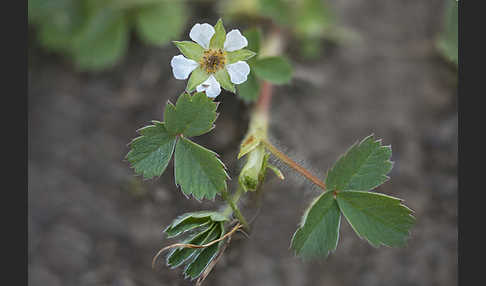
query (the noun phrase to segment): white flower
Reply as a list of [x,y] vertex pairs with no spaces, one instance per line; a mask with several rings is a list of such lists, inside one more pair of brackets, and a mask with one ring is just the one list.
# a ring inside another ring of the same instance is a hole
[[246,81],[250,71],[249,65],[245,61],[256,54],[248,50],[244,49],[248,44],[247,39],[243,36],[239,30],[235,29],[225,34],[221,19],[214,27],[207,23],[199,24],[195,24],[190,31],[189,36],[197,45],[192,42],[174,42],[183,54],[174,56],[171,61],[171,65],[175,79],[187,80],[192,72],[188,85],[188,91],[197,90],[197,92],[206,92],[207,96],[213,98],[219,95],[222,87],[235,93],[234,84],[240,84]]

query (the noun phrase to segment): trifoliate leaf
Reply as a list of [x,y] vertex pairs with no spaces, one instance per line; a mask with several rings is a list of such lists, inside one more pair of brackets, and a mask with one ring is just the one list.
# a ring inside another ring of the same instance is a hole
[[98,70],[106,68],[115,64],[125,53],[127,49],[129,37],[129,30],[126,16],[120,11],[116,11],[109,9],[98,9],[94,13],[88,17],[87,22],[73,40],[71,52],[77,68],[81,70]]
[[289,82],[292,77],[292,68],[290,64],[285,57],[270,57],[260,58],[255,61],[252,66],[253,70],[258,78],[271,82],[275,84],[284,84]]
[[164,231],[167,235],[168,238],[177,236],[187,231],[195,229],[201,227],[206,226],[213,222],[220,222],[228,220],[221,213],[212,211],[200,211],[198,212],[193,212],[187,213],[175,219]]
[[390,160],[391,154],[391,146],[381,146],[381,140],[375,140],[371,134],[359,143],[356,143],[343,155],[339,159],[328,172],[326,180],[327,189],[332,190],[350,190],[367,191],[377,187],[389,179],[387,174],[391,171],[393,164]]
[[227,64],[230,64],[235,63],[239,61],[245,61],[255,56],[257,54],[256,53],[250,50],[246,49],[241,49],[239,50],[227,52],[226,53]]
[[303,217],[299,228],[292,237],[291,248],[295,250],[296,254],[304,259],[310,259],[318,257],[326,258],[328,254],[336,249],[339,235],[340,219],[341,215],[333,193],[328,191],[317,198],[310,206]]
[[[174,268],[179,266],[188,260],[193,254],[197,252],[198,249],[194,248],[185,248],[181,247],[173,250],[167,255],[167,259],[166,261],[168,266]],[[216,225],[212,224],[206,229],[200,232],[193,235],[189,238],[182,243],[200,245],[205,244],[211,234],[215,231]]]
[[215,31],[215,32],[210,41],[210,48],[213,49],[223,49],[225,40],[226,40],[226,33],[225,29],[223,25],[222,19],[219,19],[214,27]]
[[405,206],[401,204],[401,200],[393,197],[377,193],[357,191],[342,191],[337,193],[337,201],[340,209],[352,227],[359,236],[364,238],[371,244],[377,248],[380,244],[393,247],[404,246],[409,235],[409,231],[415,221],[411,210]]
[[187,195],[192,195],[197,199],[204,199],[202,198],[213,199],[219,193],[227,188],[226,180],[228,176],[225,170],[224,164],[217,158],[217,154],[185,138],[181,138],[177,144],[175,154],[175,170],[176,184],[180,185],[183,193]]
[[198,44],[194,42],[190,41],[172,41],[184,56],[197,62],[199,62],[201,59],[204,53],[204,48],[202,47]]
[[236,92],[234,84],[231,82],[229,74],[226,69],[222,69],[215,73],[214,72],[214,76],[216,79],[220,84],[223,89],[224,87],[224,89],[234,93]]
[[256,101],[258,98],[260,90],[260,83],[252,71],[250,71],[246,81],[241,84],[237,85],[236,90],[237,88],[237,96],[247,103]]
[[[203,249],[199,249],[194,255],[192,260],[185,269],[184,273],[186,278],[190,278],[192,280],[200,276],[205,269],[214,258],[215,258],[220,246],[223,242],[221,241]],[[222,223],[218,223],[214,231],[208,238],[206,244],[219,238],[223,236],[224,230]]]
[[129,145],[131,149],[126,156],[126,160],[131,164],[137,174],[142,174],[144,178],[150,178],[161,175],[166,168],[173,154],[176,137],[168,133],[164,124],[157,121],[153,121],[153,125],[147,126],[137,131],[143,136],[134,139]]
[[198,85],[202,83],[208,79],[210,75],[203,69],[199,66],[191,73],[191,74],[187,84],[186,90],[187,92],[191,92],[195,90]]
[[169,102],[166,107],[164,115],[165,123],[167,130],[170,134],[176,135],[181,134],[187,137],[199,136],[208,132],[213,128],[213,124],[217,117],[216,111],[218,104],[214,102],[203,93],[197,93],[191,96],[189,93],[184,93],[179,96],[175,106]]
[[143,41],[149,44],[159,45],[164,45],[179,35],[182,31],[187,20],[187,16],[183,2],[179,1],[162,1],[154,5],[145,5],[136,10],[135,19],[136,31]]

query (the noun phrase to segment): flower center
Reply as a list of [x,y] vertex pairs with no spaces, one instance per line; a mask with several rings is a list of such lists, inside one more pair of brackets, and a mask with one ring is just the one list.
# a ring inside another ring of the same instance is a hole
[[223,68],[224,68],[226,61],[226,54],[223,50],[219,49],[210,49],[205,51],[202,58],[200,63],[202,68],[208,73],[211,74],[216,72]]

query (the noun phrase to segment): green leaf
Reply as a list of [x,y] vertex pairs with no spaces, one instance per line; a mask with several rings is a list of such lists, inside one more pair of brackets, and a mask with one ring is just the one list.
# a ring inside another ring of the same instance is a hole
[[[177,248],[171,251],[167,256],[166,262],[171,268],[175,268],[179,266],[188,260],[193,254],[197,252],[198,249],[194,248],[186,248],[180,247],[182,248]],[[188,239],[182,243],[200,245],[205,244],[209,237],[214,231],[217,226],[214,224],[206,229],[200,232],[195,234]]]
[[292,68],[290,64],[286,58],[282,57],[268,57],[264,58],[259,58],[254,62],[252,67],[257,77],[266,80],[275,84],[284,84],[289,82],[292,77]]
[[340,209],[358,236],[363,237],[371,244],[377,248],[380,244],[393,247],[400,246],[404,246],[409,235],[409,231],[416,219],[412,216],[413,211],[401,204],[401,200],[390,196],[376,193],[356,191],[342,191],[337,194],[337,201]]
[[222,19],[219,19],[214,27],[215,31],[215,33],[211,38],[209,47],[212,49],[223,49],[225,40],[226,38],[226,33],[225,29],[223,25]]
[[173,42],[183,55],[188,58],[197,61],[195,62],[200,62],[201,59],[204,53],[204,48],[202,47],[198,44],[194,42],[190,41],[173,41]]
[[117,63],[125,53],[127,49],[129,37],[129,31],[127,21],[125,16],[122,12],[109,9],[99,9],[89,16],[87,22],[73,40],[71,52],[77,68],[81,70],[99,70],[107,68]]
[[131,149],[126,156],[126,160],[131,164],[137,174],[142,174],[144,178],[150,178],[161,175],[166,168],[173,154],[176,137],[168,133],[164,124],[157,121],[153,121],[153,125],[147,126],[137,131],[143,136],[134,139],[129,145]]
[[[202,273],[213,259],[215,258],[220,246],[223,242],[221,241],[203,249],[199,249],[194,256],[193,260],[189,263],[185,269],[184,273],[186,278],[193,280],[201,275]],[[205,244],[220,238],[224,232],[223,224],[219,223],[216,227],[215,231],[210,235]]]
[[159,45],[159,46],[167,44],[171,40],[178,36],[182,31],[186,22],[187,18],[185,11],[185,7],[183,3],[179,1],[163,1],[154,5],[146,5],[136,10],[135,26],[138,34],[143,41],[149,44]]
[[341,217],[338,206],[332,192],[326,192],[318,197],[310,206],[304,215],[300,226],[293,236],[291,243],[291,247],[296,253],[296,254],[304,259],[312,259],[318,257],[327,257],[328,254],[336,249],[339,235],[340,217]]
[[187,195],[192,195],[197,199],[204,199],[202,198],[213,199],[219,193],[227,189],[226,179],[229,178],[225,170],[224,164],[217,158],[217,154],[183,137],[177,144],[175,154],[175,170],[176,184],[180,185],[183,193]]
[[199,66],[191,73],[186,89],[189,93],[190,92],[194,91],[198,85],[202,83],[208,79],[210,75]]
[[226,69],[222,69],[215,73],[214,74],[214,75],[217,81],[218,81],[222,88],[231,92],[236,93],[236,90],[234,84],[231,82],[230,77]]
[[258,99],[260,90],[260,83],[254,74],[254,72],[250,71],[246,81],[241,84],[237,85],[236,90],[237,88],[237,96],[241,98],[244,101],[248,103],[256,101]]
[[446,7],[444,16],[443,29],[439,36],[437,44],[438,49],[446,59],[450,61],[456,65],[458,65],[458,2],[455,0],[448,0]]
[[250,50],[246,49],[241,49],[239,50],[227,52],[226,53],[227,64],[231,64],[240,61],[245,61],[255,56],[257,54],[256,53]]
[[329,171],[326,180],[326,185],[329,190],[350,190],[367,191],[375,188],[389,179],[387,175],[392,169],[393,164],[390,160],[391,154],[391,146],[381,146],[381,140],[374,140],[373,135],[369,135],[359,143],[356,143],[343,155],[339,159]]
[[193,212],[187,213],[175,219],[164,231],[167,235],[168,238],[177,236],[187,231],[195,229],[201,227],[206,226],[213,222],[222,222],[228,220],[221,213],[212,211],[200,211],[198,212]]
[[255,28],[251,28],[244,31],[243,34],[247,39],[248,40],[248,44],[247,49],[248,49],[256,53],[260,53],[260,47],[262,35],[261,28],[257,28],[253,27]]
[[179,97],[175,106],[168,101],[164,115],[167,131],[171,134],[175,135],[182,134],[186,137],[198,136],[209,132],[214,126],[213,124],[217,117],[216,111],[218,104],[214,102],[203,93],[197,93],[192,96],[187,93],[183,93]]

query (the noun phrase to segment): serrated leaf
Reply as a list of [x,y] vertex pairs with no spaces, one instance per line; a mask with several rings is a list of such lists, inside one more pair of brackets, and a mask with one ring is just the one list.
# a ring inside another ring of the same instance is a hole
[[252,67],[254,72],[257,77],[266,80],[275,84],[283,84],[287,83],[291,80],[292,76],[292,68],[290,64],[286,58],[282,57],[274,56],[276,57],[270,57],[260,58],[253,62]]
[[153,121],[153,125],[148,126],[143,128],[138,131],[142,136],[134,139],[129,145],[131,149],[126,156],[126,160],[131,164],[137,174],[142,174],[144,178],[150,178],[161,175],[165,170],[173,154],[176,137],[168,133],[163,122]]
[[212,199],[218,194],[227,188],[226,180],[228,176],[225,170],[224,164],[217,158],[217,154],[185,138],[181,138],[177,144],[175,154],[175,170],[176,184],[180,185],[183,193],[187,195],[192,195],[197,199]]
[[256,53],[248,49],[241,49],[239,50],[227,52],[226,53],[227,64],[231,64],[235,63],[239,61],[245,61],[250,59],[256,55]]
[[[180,247],[182,248],[177,248],[171,251],[167,256],[166,262],[171,268],[175,268],[187,261],[190,257],[196,253],[198,249],[194,248],[186,248]],[[214,231],[216,225],[213,224],[206,229],[200,232],[195,234],[188,239],[182,243],[200,245],[205,244],[209,237]]]
[[198,85],[202,83],[208,79],[210,75],[203,69],[199,66],[191,73],[191,74],[188,81],[186,89],[189,93],[195,90]]
[[179,50],[184,56],[197,62],[199,62],[201,59],[204,53],[204,48],[202,47],[198,44],[194,42],[190,41],[173,41],[173,42]]
[[341,217],[338,206],[335,200],[332,192],[326,192],[317,198],[310,206],[302,219],[301,225],[292,238],[291,247],[296,253],[296,254],[304,259],[310,259],[318,257],[326,258],[328,254],[336,249],[339,235],[340,217]]
[[409,231],[415,221],[411,210],[405,206],[401,204],[401,200],[390,196],[376,193],[357,191],[342,191],[337,194],[337,201],[340,209],[352,227],[359,236],[364,238],[371,244],[376,247],[383,245],[394,247],[399,246],[404,246],[409,235]]
[[[193,257],[192,261],[186,266],[184,273],[186,278],[190,278],[192,280],[200,276],[205,269],[214,258],[215,258],[220,246],[222,242],[219,242],[203,249],[199,249],[197,253]],[[216,230],[211,234],[206,243],[213,241],[220,238],[223,234],[224,230],[222,223],[219,223]]]
[[243,101],[247,102],[247,103],[256,101],[258,99],[260,90],[260,83],[252,71],[251,70],[246,81],[241,84],[237,85],[236,90],[237,88],[237,96],[244,100]]
[[223,25],[222,19],[219,19],[214,27],[215,32],[210,41],[210,48],[213,49],[223,49],[225,40],[226,38],[226,33],[225,29]]
[[143,41],[149,44],[159,45],[164,45],[181,33],[184,27],[187,17],[183,3],[179,1],[163,1],[154,5],[147,5],[137,9],[136,12],[135,24],[137,33]]
[[197,93],[191,96],[187,93],[184,93],[179,96],[175,106],[169,102],[166,107],[164,117],[167,130],[169,133],[175,135],[182,134],[186,137],[198,136],[207,133],[213,128],[213,124],[217,117],[216,111],[218,104],[214,102],[203,93]]
[[339,159],[329,171],[326,180],[327,189],[332,190],[350,190],[367,191],[375,188],[389,179],[387,175],[392,169],[393,164],[390,160],[391,154],[391,146],[381,146],[381,140],[374,140],[372,134],[361,141],[356,143],[343,155]]
[[118,62],[125,53],[127,49],[129,37],[128,32],[129,32],[127,20],[125,16],[122,12],[109,9],[99,9],[94,12],[88,18],[82,29],[73,40],[71,52],[77,68],[81,70],[100,70],[112,66]]
[[224,87],[224,89],[234,93],[236,92],[234,84],[231,82],[229,74],[226,69],[222,69],[217,72],[213,74],[216,79],[220,84],[223,89]]

